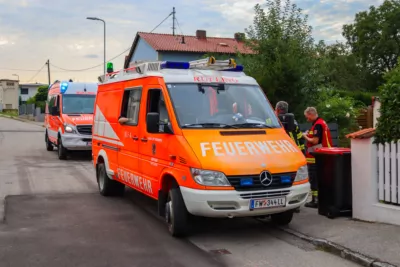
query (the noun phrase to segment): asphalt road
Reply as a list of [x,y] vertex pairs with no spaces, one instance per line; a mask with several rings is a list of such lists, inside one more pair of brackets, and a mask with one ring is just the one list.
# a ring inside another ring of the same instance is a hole
[[[162,220],[155,215],[156,209],[155,202],[131,190],[127,190],[125,198],[103,198],[97,192],[90,155],[84,154],[75,154],[66,161],[59,161],[55,152],[45,151],[43,127],[30,123],[26,123],[0,117],[0,203],[6,195],[6,207],[5,220],[0,226],[0,266],[36,267],[67,266],[193,266],[229,266],[236,267],[259,266],[268,267],[277,266],[316,267],[357,266],[352,263],[322,251],[309,244],[276,230],[268,224],[251,219],[217,220],[199,219],[194,227],[193,235],[189,239],[180,240],[170,237]],[[0,219],[2,209],[0,204]]]

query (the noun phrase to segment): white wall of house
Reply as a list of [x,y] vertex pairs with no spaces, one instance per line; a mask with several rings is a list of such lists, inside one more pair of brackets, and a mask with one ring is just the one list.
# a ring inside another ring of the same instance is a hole
[[14,80],[13,80],[4,79],[0,80],[0,102],[2,105],[3,109],[18,109],[19,105],[19,85],[18,81]]
[[377,97],[374,102],[373,111],[373,128],[377,127],[376,126],[377,120],[380,116],[380,111],[381,103]]
[[37,92],[39,87],[44,85],[46,84],[40,84],[34,83],[36,84],[20,84],[20,92],[21,100],[25,102],[26,101],[30,98],[36,95]]

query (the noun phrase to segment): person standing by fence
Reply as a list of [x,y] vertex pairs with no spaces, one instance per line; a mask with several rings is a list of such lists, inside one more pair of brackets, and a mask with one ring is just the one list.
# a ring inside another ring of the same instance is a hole
[[305,133],[303,133],[303,136],[306,141],[306,156],[311,187],[312,193],[312,201],[305,204],[306,207],[314,208],[318,208],[318,186],[317,182],[316,171],[315,158],[311,153],[315,151],[316,148],[325,147],[332,147],[332,140],[330,130],[326,122],[321,118],[318,115],[316,108],[312,107],[308,107],[304,112],[307,121],[312,123],[311,129]]

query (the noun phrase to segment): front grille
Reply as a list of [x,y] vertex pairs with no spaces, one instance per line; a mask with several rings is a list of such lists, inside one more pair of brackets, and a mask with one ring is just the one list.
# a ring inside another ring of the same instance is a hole
[[[287,188],[291,187],[295,178],[296,174],[295,171],[294,173],[288,173],[272,174],[272,178],[273,178],[272,182],[269,186],[265,186],[261,184],[260,177],[260,175],[238,176],[227,176],[227,178],[231,185],[238,191],[252,191],[259,190],[280,189]],[[252,179],[252,185],[241,185],[241,179]],[[290,183],[282,183],[281,180],[281,176],[290,176],[291,178]]]
[[85,135],[92,135],[92,126],[90,125],[78,125],[77,128],[77,130],[80,134]]
[[246,199],[252,199],[265,198],[276,197],[285,196],[289,194],[290,192],[290,190],[282,190],[280,191],[275,191],[269,192],[263,191],[265,192],[250,193],[246,193],[240,194],[241,198]]

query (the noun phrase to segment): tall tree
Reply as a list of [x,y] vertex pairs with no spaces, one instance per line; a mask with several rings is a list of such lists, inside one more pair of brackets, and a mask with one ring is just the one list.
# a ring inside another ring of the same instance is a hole
[[288,0],[286,0],[283,4],[281,0],[266,0],[266,11],[258,3],[255,7],[255,14],[253,25],[246,29],[247,38],[246,43],[256,54],[242,57],[242,61],[245,68],[245,72],[255,78],[266,93],[269,99],[274,103],[280,100],[288,101],[292,110],[300,114],[304,109],[304,101],[315,94],[310,94],[315,88],[314,79],[316,63],[316,56],[314,48],[314,41],[311,34],[312,28],[308,24],[308,17],[302,14],[302,10]]
[[379,7],[371,6],[368,11],[360,12],[356,14],[354,24],[343,25],[343,36],[347,39],[347,43],[351,46],[353,53],[360,58],[362,66],[366,68],[369,72],[370,76],[369,78],[371,82],[376,81],[375,87],[379,85],[383,82],[382,75],[386,72],[392,70],[397,64],[397,59],[400,55],[400,0],[386,0]]
[[319,85],[349,91],[363,91],[367,86],[366,81],[365,72],[359,64],[359,60],[355,55],[351,53],[351,48],[346,44],[338,42],[327,46],[323,41],[320,41],[316,47],[316,50],[318,55]]

